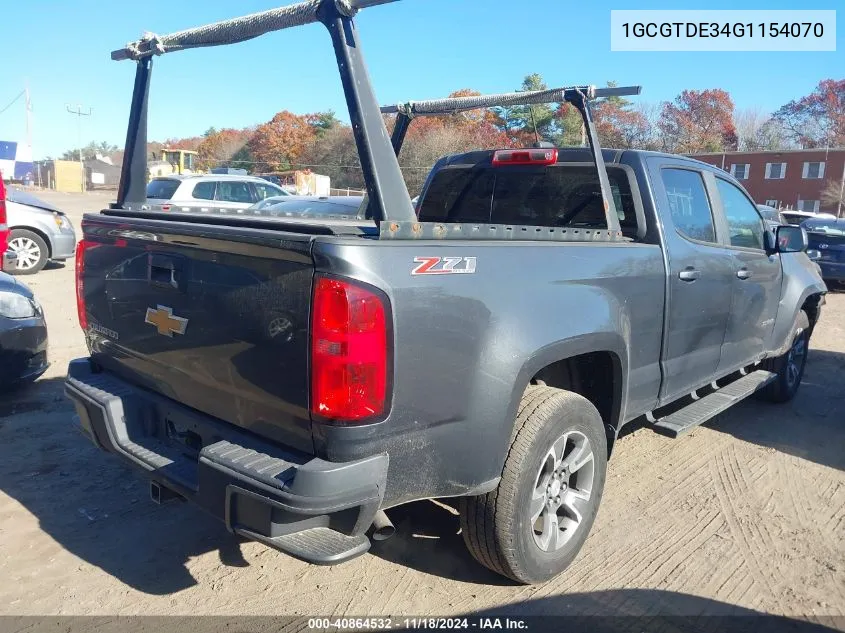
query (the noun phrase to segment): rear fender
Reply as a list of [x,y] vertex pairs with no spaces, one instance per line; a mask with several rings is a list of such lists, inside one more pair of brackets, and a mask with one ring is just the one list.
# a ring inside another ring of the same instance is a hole
[[[625,407],[625,395],[627,391],[627,378],[628,354],[624,338],[616,332],[593,332],[550,344],[540,349],[526,360],[519,372],[511,394],[507,420],[515,420],[523,394],[533,378],[543,369],[557,362],[585,354],[599,352],[612,354],[615,358],[614,367],[614,383],[607,388],[613,390],[613,406],[611,420],[605,420],[605,425],[611,427],[607,432],[614,436],[620,425]],[[504,463],[505,450],[502,455],[502,463]]]

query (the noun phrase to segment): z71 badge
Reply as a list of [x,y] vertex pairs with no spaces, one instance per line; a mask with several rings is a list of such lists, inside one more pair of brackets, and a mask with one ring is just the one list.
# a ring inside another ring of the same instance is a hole
[[415,257],[414,261],[417,265],[411,271],[411,275],[432,275],[455,274],[472,274],[476,272],[476,257]]

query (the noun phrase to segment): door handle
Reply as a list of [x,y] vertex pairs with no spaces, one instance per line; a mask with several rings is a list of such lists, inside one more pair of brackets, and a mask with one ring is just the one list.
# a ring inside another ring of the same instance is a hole
[[745,268],[741,268],[743,269],[738,270],[736,274],[736,275],[739,279],[744,280],[748,279],[752,276],[752,272]]
[[689,268],[679,272],[678,276],[680,280],[690,282],[694,281],[700,278],[701,272],[691,267],[687,267]]

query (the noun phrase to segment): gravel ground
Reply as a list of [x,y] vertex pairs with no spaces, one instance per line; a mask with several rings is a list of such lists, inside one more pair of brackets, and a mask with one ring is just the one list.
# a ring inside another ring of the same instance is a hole
[[[390,512],[399,533],[359,559],[335,568],[313,567],[227,533],[223,526],[187,504],[159,507],[152,504],[142,478],[111,456],[97,451],[74,427],[73,413],[61,390],[67,362],[86,353],[76,319],[72,261],[26,278],[44,306],[50,329],[52,368],[35,386],[0,400],[0,578],[0,614],[30,615],[283,615],[467,614],[491,609],[516,613],[708,613],[736,607],[772,614],[815,618],[838,616],[839,627],[845,624],[845,340],[845,294],[831,294],[812,342],[804,384],[792,403],[776,406],[749,399],[678,441],[665,438],[641,427],[620,438],[610,464],[604,499],[593,532],[572,568],[555,580],[538,587],[515,586],[477,566],[464,549],[454,511],[447,505],[421,501]],[[110,198],[104,194],[75,195],[47,193],[42,196],[66,208],[78,227],[82,212],[103,208]]]

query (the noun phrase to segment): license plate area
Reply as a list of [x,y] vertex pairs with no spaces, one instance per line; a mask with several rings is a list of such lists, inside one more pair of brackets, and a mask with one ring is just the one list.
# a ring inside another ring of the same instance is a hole
[[183,455],[195,461],[199,459],[199,453],[203,446],[201,437],[191,425],[183,425],[169,417],[165,421],[166,436],[170,445],[179,449]]

